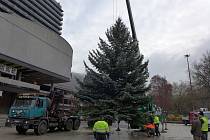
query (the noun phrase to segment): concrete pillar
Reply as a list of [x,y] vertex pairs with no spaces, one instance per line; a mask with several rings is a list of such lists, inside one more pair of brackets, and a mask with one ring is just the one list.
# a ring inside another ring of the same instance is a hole
[[50,88],[50,92],[54,91],[54,85],[55,84],[51,83]]
[[19,71],[17,76],[17,80],[21,81],[22,76],[22,72],[20,71]]

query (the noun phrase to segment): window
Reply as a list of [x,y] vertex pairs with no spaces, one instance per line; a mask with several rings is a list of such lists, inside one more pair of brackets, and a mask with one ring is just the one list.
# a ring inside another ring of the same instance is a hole
[[64,104],[68,104],[68,99],[64,99]]
[[41,108],[43,107],[43,100],[38,100],[40,101],[38,107]]

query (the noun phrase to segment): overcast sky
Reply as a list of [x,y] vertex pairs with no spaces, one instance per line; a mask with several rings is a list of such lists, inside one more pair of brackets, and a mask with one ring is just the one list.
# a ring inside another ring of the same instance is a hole
[[[156,74],[166,77],[170,82],[188,81],[186,58],[183,56],[188,53],[190,54],[190,63],[192,63],[199,60],[204,52],[210,49],[210,0],[130,0],[137,34],[138,39],[140,43],[140,51],[145,56],[145,60],[149,59],[149,69],[150,77]],[[71,44],[74,52],[73,57],[73,64],[72,71],[75,72],[84,73],[84,69],[83,60],[87,61],[88,52],[93,49],[97,49],[98,38],[101,37],[105,40],[105,32],[114,22],[117,17],[121,17],[128,27],[130,28],[129,20],[126,7],[126,0],[57,0],[60,1],[64,11],[63,37]]]

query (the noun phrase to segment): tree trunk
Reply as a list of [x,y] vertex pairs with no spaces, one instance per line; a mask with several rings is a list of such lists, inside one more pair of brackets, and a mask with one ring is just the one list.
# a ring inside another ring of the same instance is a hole
[[117,127],[116,131],[120,131],[119,124],[120,124],[120,120],[118,120],[117,123],[118,123],[118,127]]

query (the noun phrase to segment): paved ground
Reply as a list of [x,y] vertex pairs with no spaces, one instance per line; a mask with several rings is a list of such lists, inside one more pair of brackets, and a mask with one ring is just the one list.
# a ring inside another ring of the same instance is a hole
[[7,115],[3,114],[0,114],[0,127],[4,126],[5,124],[5,120],[6,122]]
[[[112,129],[111,140],[192,140],[192,137],[190,133],[190,126],[185,126],[181,124],[168,124],[169,131],[168,129],[167,133],[162,133],[160,137],[152,137],[148,138],[145,133],[141,132],[135,132],[126,128],[128,126],[122,124],[121,126],[122,128],[120,132],[116,132],[114,127]],[[0,128],[0,139],[9,140],[38,140],[36,139],[43,140],[93,140],[93,136],[90,129],[85,128],[85,124],[83,124],[81,129],[79,131],[63,132],[58,132],[48,133],[44,135],[40,136],[38,136],[34,135],[33,131],[29,131],[26,135],[18,135],[15,130],[14,128]]]

